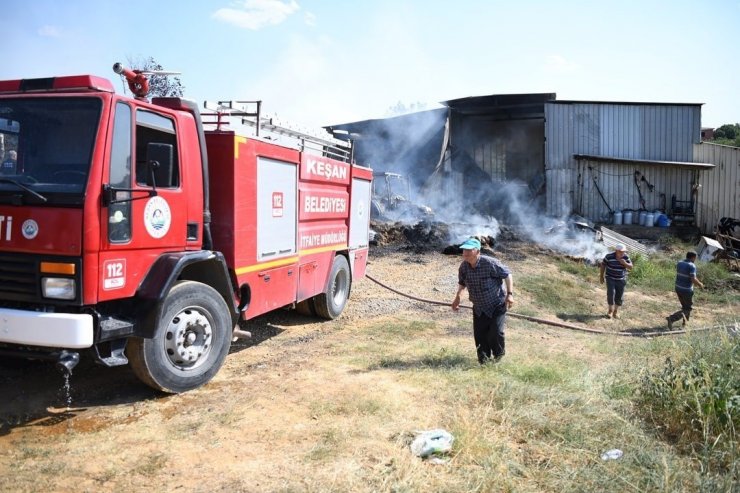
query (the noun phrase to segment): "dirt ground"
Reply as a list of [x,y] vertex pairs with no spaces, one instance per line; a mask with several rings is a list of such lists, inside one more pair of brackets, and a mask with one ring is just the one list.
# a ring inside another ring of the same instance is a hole
[[[305,471],[300,458],[321,455],[322,448],[306,436],[318,426],[326,426],[326,437],[331,440],[331,416],[338,411],[323,407],[347,402],[362,389],[380,385],[400,394],[411,392],[402,382],[384,381],[388,375],[364,373],[328,364],[328,360],[360,341],[369,344],[364,328],[401,317],[434,320],[452,332],[466,326],[470,312],[453,313],[450,309],[404,298],[383,288],[366,278],[354,284],[351,298],[340,319],[321,322],[285,309],[259,318],[252,323],[253,340],[235,342],[225,364],[215,379],[204,387],[182,395],[166,396],[148,389],[136,379],[127,367],[103,368],[84,358],[68,382],[49,364],[37,363],[0,365],[0,478],[0,491],[88,491],[106,489],[121,491],[236,491],[311,490],[309,481],[300,487]],[[451,302],[457,285],[456,271],[461,257],[400,246],[373,249],[367,273],[386,284],[419,298]],[[631,308],[652,299],[631,291],[621,321],[604,319],[604,291],[597,286],[584,286],[584,298],[589,299],[590,313],[566,315],[536,313],[542,317],[610,331],[658,328],[658,322],[643,321]],[[535,245],[513,240],[497,245],[497,254],[517,276],[546,273],[555,267],[545,262],[550,252]],[[323,476],[352,474],[357,465],[341,459],[316,469],[314,480]],[[560,335],[563,330],[544,326],[541,334],[565,351],[578,349]],[[378,447],[396,446],[387,439],[392,433],[381,420],[377,423]],[[473,352],[471,333],[463,329],[459,335],[460,350]],[[516,312],[529,304],[527,293],[518,289]],[[373,436],[360,446],[365,457],[372,455]],[[696,325],[717,316],[697,310]],[[519,322],[510,318],[508,330],[515,330]]]

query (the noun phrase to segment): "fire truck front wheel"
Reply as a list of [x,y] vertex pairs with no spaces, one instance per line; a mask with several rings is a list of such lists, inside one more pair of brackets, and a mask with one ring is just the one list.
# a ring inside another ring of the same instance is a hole
[[325,292],[314,297],[314,305],[317,315],[326,319],[335,319],[341,314],[349,297],[351,282],[351,278],[349,266],[346,258],[342,255],[337,255],[334,260],[327,288]]
[[151,387],[169,393],[179,393],[194,389],[208,382],[220,369],[229,350],[231,330],[231,320],[228,307],[221,295],[212,287],[193,281],[178,282],[171,290],[164,301],[160,318],[153,339],[133,338],[129,341],[127,353],[133,371],[140,380]]

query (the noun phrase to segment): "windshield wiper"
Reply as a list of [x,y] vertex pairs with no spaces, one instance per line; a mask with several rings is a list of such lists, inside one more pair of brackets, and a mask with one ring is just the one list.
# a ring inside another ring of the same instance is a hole
[[47,202],[48,200],[46,197],[37,192],[25,185],[16,180],[8,178],[0,177],[0,183],[9,183],[15,185],[39,199],[43,202]]

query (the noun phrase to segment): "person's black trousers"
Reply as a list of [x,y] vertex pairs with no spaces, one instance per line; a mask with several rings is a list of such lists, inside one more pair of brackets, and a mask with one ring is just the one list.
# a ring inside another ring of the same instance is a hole
[[679,321],[677,320],[685,319],[685,322],[689,320],[692,309],[693,303],[693,291],[682,291],[678,289],[675,291],[677,295],[682,308],[668,317],[668,321],[672,323]]
[[676,293],[679,299],[682,309],[683,314],[688,321],[692,310],[693,302],[693,291],[688,292],[676,290]]
[[483,313],[479,315],[474,314],[474,338],[477,351],[478,361],[482,364],[491,358],[498,359],[505,355],[505,322],[506,308],[505,304],[496,309],[490,317]]
[[616,305],[621,307],[623,303],[623,298],[625,290],[626,284],[626,279],[620,280],[612,279],[608,277],[606,278],[607,292],[607,302],[609,306]]

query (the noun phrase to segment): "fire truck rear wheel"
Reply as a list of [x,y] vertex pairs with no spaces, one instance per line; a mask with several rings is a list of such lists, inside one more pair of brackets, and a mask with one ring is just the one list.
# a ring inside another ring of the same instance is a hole
[[173,287],[165,299],[155,336],[151,339],[133,338],[129,341],[127,355],[135,375],[143,382],[153,388],[170,393],[179,393],[194,389],[208,382],[220,369],[229,350],[232,329],[228,306],[216,290],[204,284],[191,281],[181,281]]
[[327,319],[335,319],[341,314],[349,297],[351,285],[351,278],[349,266],[346,258],[341,255],[337,255],[334,260],[327,288],[325,292],[314,297],[314,307],[318,316]]

